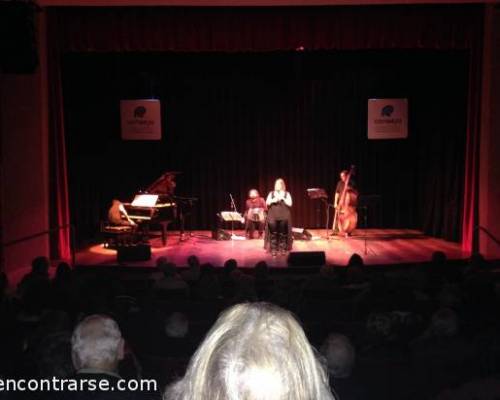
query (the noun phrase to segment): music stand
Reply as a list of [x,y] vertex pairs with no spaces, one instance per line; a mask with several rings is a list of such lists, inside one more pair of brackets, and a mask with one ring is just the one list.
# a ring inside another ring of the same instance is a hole
[[311,199],[318,199],[322,201],[325,205],[326,215],[325,234],[325,238],[329,239],[328,238],[328,232],[329,210],[331,206],[328,202],[328,196],[326,192],[323,188],[309,188],[307,189],[306,189],[308,197]]
[[234,235],[234,223],[235,221],[241,223],[243,218],[242,216],[239,212],[233,211],[221,211],[220,214],[223,221],[227,222],[231,221],[231,239],[235,239],[237,235]]

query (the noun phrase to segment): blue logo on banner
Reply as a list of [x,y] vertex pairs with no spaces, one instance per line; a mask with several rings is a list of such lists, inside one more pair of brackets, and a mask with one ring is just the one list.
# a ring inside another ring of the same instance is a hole
[[138,118],[143,118],[146,112],[146,108],[142,106],[139,106],[135,108],[134,112],[134,116],[135,118],[140,117]]
[[394,107],[391,105],[386,105],[386,106],[382,108],[381,115],[383,117],[390,117],[392,114],[394,110]]

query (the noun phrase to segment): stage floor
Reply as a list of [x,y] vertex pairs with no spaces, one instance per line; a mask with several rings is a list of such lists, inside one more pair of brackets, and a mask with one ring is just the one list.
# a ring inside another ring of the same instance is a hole
[[[309,241],[295,240],[292,251],[306,252],[311,251],[325,251],[327,264],[340,266],[345,265],[352,254],[357,253],[363,257],[366,265],[386,265],[424,262],[430,260],[432,253],[436,251],[443,251],[449,259],[457,260],[466,258],[470,255],[463,252],[459,244],[424,235],[420,232],[415,230],[374,229],[356,230],[351,238],[332,237],[328,241],[325,237],[325,230],[312,229],[313,239]],[[162,246],[161,239],[151,239],[152,253],[152,260],[139,262],[127,262],[126,266],[150,267],[154,266],[157,258],[163,256],[180,267],[185,266],[187,257],[191,255],[197,255],[202,263],[211,263],[215,266],[220,266],[228,259],[233,258],[237,260],[239,266],[252,268],[258,262],[264,260],[273,268],[287,268],[287,256],[273,257],[263,249],[263,239],[245,240],[243,231],[234,231],[238,238],[228,241],[219,241],[213,240],[209,231],[194,231],[181,242],[179,232],[169,232],[166,246]],[[104,249],[101,243],[77,252],[75,261],[77,266],[117,266],[116,250]]]

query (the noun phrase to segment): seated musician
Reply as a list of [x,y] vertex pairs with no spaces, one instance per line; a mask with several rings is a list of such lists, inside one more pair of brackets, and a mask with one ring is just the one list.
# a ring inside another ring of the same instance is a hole
[[349,171],[345,170],[340,171],[340,179],[336,186],[334,197],[334,207],[336,211],[334,222],[333,230],[339,229],[337,230],[346,237],[350,236],[352,231],[356,228],[357,220],[356,206],[357,200],[359,194],[357,186]]
[[245,229],[247,238],[253,239],[254,235],[255,227],[258,231],[258,237],[261,238],[263,234],[265,219],[265,213],[267,210],[267,206],[265,200],[261,197],[256,189],[250,189],[248,197],[250,197],[246,200],[245,223]]
[[123,204],[117,199],[113,199],[112,204],[108,212],[108,220],[111,225],[118,226],[130,226],[135,227],[136,223],[130,218]]
[[[336,185],[334,199],[334,207],[337,208],[339,203],[340,198],[344,190],[345,184],[346,181],[350,171],[344,170],[343,169],[340,173],[340,178]],[[347,191],[351,191],[357,194],[358,192],[357,186],[355,182],[351,177],[348,184]]]

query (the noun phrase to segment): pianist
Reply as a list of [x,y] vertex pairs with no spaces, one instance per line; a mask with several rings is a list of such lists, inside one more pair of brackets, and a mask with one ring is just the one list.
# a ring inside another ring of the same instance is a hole
[[113,199],[112,204],[108,212],[108,220],[111,225],[118,226],[136,226],[136,224],[129,216],[123,204],[117,199]]

